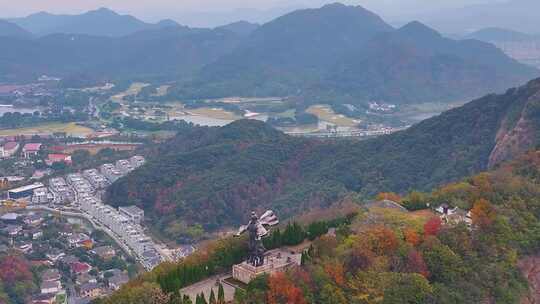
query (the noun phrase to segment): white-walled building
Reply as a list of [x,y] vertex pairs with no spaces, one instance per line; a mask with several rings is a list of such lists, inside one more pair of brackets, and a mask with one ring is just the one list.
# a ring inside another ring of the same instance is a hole
[[43,187],[41,188],[34,189],[32,199],[32,203],[35,204],[47,204],[49,201],[49,193],[47,189],[48,188]]
[[119,212],[127,217],[133,222],[138,224],[142,223],[141,222],[144,218],[144,211],[138,207],[133,205],[134,206],[131,206],[119,207]]

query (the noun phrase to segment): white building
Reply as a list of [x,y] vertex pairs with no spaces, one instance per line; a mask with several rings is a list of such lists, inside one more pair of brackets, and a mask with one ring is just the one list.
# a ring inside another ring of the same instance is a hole
[[119,212],[127,217],[132,221],[135,223],[140,224],[140,223],[144,218],[144,211],[138,207],[136,206],[128,206],[124,207],[119,207]]
[[134,168],[128,160],[118,160],[116,163],[116,168],[121,174],[125,175],[134,170]]
[[49,193],[47,189],[48,188],[42,187],[44,188],[38,188],[34,190],[32,198],[32,203],[35,204],[47,204],[49,201]]
[[129,160],[133,168],[137,168],[141,166],[145,163],[145,158],[143,156],[138,155],[131,157]]
[[121,172],[117,170],[115,166],[112,164],[105,164],[100,167],[100,171],[102,175],[103,175],[112,183],[118,179],[122,176]]
[[41,283],[41,293],[44,294],[55,294],[61,291],[62,287],[60,282],[58,281],[46,281]]
[[86,170],[83,172],[83,176],[91,183],[94,188],[98,189],[102,189],[108,186],[110,184],[109,183],[107,179],[104,175],[100,174],[98,170],[94,169],[88,169],[90,170]]

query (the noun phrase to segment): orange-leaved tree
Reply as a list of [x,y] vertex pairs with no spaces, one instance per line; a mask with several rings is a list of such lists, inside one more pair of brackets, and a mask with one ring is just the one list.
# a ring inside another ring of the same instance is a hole
[[420,237],[416,231],[417,230],[408,227],[403,230],[403,234],[406,242],[413,246],[417,246],[420,242],[421,241]]
[[496,211],[494,207],[488,200],[484,199],[479,199],[475,201],[475,202],[471,211],[471,215],[473,223],[478,226],[484,228],[490,226],[496,218]]
[[304,297],[303,291],[299,288],[288,278],[286,274],[282,272],[271,275],[268,280],[268,289],[267,296],[269,304],[308,304]]

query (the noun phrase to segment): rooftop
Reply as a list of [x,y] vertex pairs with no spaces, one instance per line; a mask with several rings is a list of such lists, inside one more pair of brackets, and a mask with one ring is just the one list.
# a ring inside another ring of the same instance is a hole
[[19,216],[18,214],[14,213],[9,213],[2,215],[0,218],[0,220],[7,221],[16,221]]
[[24,145],[23,150],[24,151],[39,151],[41,148],[42,144],[40,143],[28,143]]
[[99,285],[96,283],[86,283],[80,286],[80,291],[82,292],[91,290],[99,288]]
[[41,276],[42,281],[59,280],[61,276],[58,270],[56,269],[46,269],[41,275]]
[[4,149],[7,150],[11,150],[17,148],[19,144],[16,142],[6,142],[8,143],[4,144]]
[[41,285],[41,289],[59,288],[61,288],[60,282],[58,281],[43,281]]
[[12,193],[17,193],[35,189],[44,187],[44,184],[40,183],[35,183],[33,184],[16,188],[8,190]]
[[137,214],[145,212],[140,208],[136,206],[132,205],[132,206],[119,207],[119,210],[123,211],[130,214]]
[[124,284],[128,282],[129,280],[129,279],[128,275],[127,275],[123,273],[119,274],[116,274],[111,277],[108,279],[109,283],[109,284],[113,284],[117,286],[121,284]]
[[76,262],[70,265],[73,272],[78,273],[80,273],[88,271],[92,268],[91,267],[89,264],[86,263]]

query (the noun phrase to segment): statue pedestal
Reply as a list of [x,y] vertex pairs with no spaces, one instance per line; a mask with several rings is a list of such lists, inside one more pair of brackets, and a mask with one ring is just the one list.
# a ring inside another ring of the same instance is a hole
[[245,262],[233,266],[232,273],[234,279],[246,284],[260,275],[267,274],[271,274],[284,271],[294,266],[301,266],[301,254],[293,253],[278,249],[270,251],[265,254],[265,260],[263,265],[257,267]]

